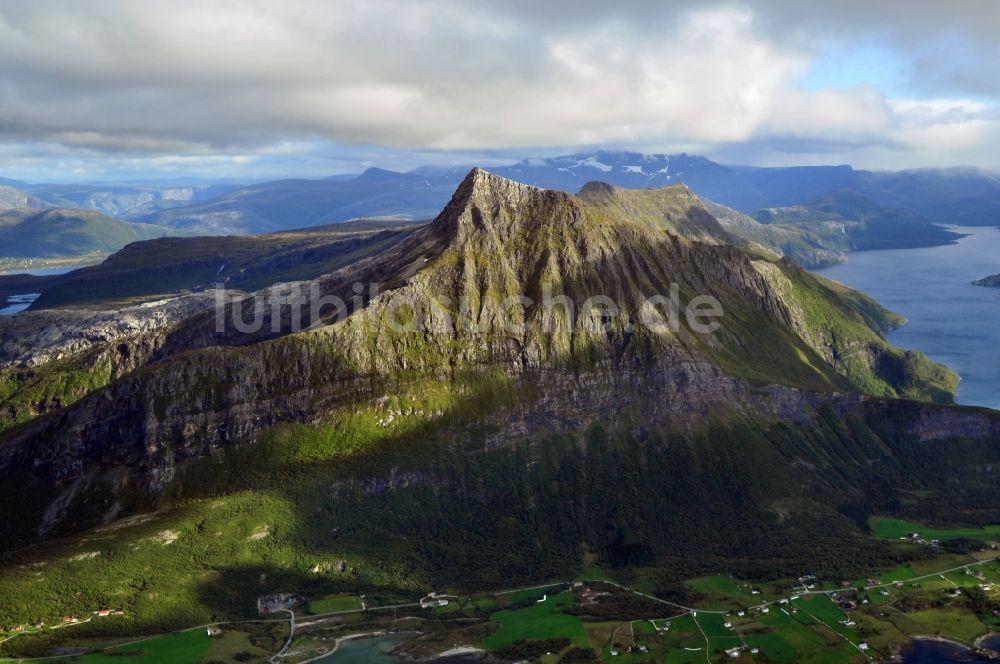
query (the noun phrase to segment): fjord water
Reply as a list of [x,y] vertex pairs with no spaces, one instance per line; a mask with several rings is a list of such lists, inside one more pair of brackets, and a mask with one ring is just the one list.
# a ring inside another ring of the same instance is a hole
[[[915,639],[906,646],[901,653],[903,664],[952,664],[956,662],[985,662],[993,660],[973,654],[965,647],[955,643],[931,639]],[[982,641],[982,646],[991,650],[997,650],[1000,646],[1000,636],[993,636]]]
[[898,346],[922,351],[933,359],[950,367],[962,377],[957,398],[959,403],[1000,409],[1000,289],[972,286],[972,281],[1000,272],[1000,231],[992,227],[948,227],[953,231],[967,235],[954,244],[930,248],[852,252],[847,263],[818,271],[823,275],[870,294],[886,307],[907,317],[909,323],[889,334],[889,341]]

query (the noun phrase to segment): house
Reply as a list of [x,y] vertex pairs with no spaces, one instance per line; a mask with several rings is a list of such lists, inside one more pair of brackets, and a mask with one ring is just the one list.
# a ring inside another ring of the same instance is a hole
[[724,623],[724,627],[728,629],[732,629],[733,627],[732,623],[727,621],[727,622]]
[[761,612],[765,614],[768,614],[770,610],[768,606],[767,608],[766,606],[761,608]]
[[111,610],[107,609],[102,609],[96,612],[96,614],[100,617],[105,617],[111,615]]
[[743,610],[739,611],[738,610],[737,615],[740,617],[744,617],[745,615],[745,611],[741,611]]
[[866,651],[869,649],[869,644],[865,643],[867,642],[863,642],[858,645],[859,650]]
[[640,653],[645,653],[649,650],[645,644],[641,644],[637,646]]
[[725,651],[727,655],[731,658],[735,659],[740,656],[740,648],[732,648]]
[[760,652],[758,647],[752,647],[750,651],[751,654],[757,654]]
[[207,635],[210,637],[214,637],[221,636],[223,631],[221,627],[214,625],[207,627]]
[[613,657],[617,657],[619,654],[619,652],[615,649],[611,649],[610,651],[610,655]]

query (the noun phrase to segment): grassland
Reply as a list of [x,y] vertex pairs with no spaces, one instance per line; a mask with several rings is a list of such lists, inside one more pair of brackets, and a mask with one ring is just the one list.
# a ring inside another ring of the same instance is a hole
[[566,614],[562,610],[573,605],[575,596],[569,592],[563,592],[545,599],[525,608],[500,611],[491,616],[491,620],[500,624],[500,630],[485,639],[485,645],[492,650],[498,650],[523,640],[537,640],[557,638],[568,638],[575,645],[582,647],[590,647],[589,638],[579,617]]
[[358,610],[363,608],[363,602],[359,597],[351,595],[332,595],[308,602],[307,611],[313,614],[319,614],[346,611]]
[[991,542],[1000,540],[1000,525],[977,528],[932,527],[905,520],[883,517],[873,517],[868,521],[873,533],[877,537],[885,539],[898,539],[908,537],[912,534],[917,533],[926,540],[936,539],[943,540],[960,538]]
[[69,658],[68,661],[83,664],[196,664],[204,661],[214,643],[204,629],[199,628],[154,638],[130,645],[109,649],[104,652]]

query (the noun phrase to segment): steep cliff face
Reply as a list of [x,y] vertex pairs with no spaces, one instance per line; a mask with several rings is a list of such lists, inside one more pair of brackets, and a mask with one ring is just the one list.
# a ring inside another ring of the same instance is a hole
[[[584,426],[597,412],[639,423],[645,419],[684,428],[698,427],[717,413],[807,422],[832,393],[866,391],[856,375],[838,370],[824,344],[823,324],[869,325],[869,334],[879,337],[855,304],[830,290],[816,296],[834,300],[827,323],[810,316],[795,287],[782,281],[794,266],[761,267],[743,250],[725,243],[727,235],[685,188],[635,193],[590,184],[579,196],[521,185],[476,169],[469,174],[439,217],[382,253],[356,262],[316,281],[287,285],[280,298],[249,297],[219,310],[200,310],[178,324],[140,334],[128,345],[131,371],[76,404],[18,427],[0,445],[0,475],[41,479],[54,495],[45,522],[47,529],[73,518],[77,526],[87,522],[74,510],[89,500],[91,521],[128,496],[155,496],[171,482],[178,464],[233,443],[251,441],[277,422],[314,422],[349,407],[364,408],[387,385],[422,377],[440,381],[449,391],[461,392],[483,375],[499,375],[533,394],[512,410],[495,406],[491,445],[503,446],[540,427],[554,431]],[[687,313],[699,296],[710,296],[722,312],[715,331],[703,331]],[[857,395],[834,397],[844,408],[860,403]],[[233,317],[259,324],[246,332],[232,322]]]

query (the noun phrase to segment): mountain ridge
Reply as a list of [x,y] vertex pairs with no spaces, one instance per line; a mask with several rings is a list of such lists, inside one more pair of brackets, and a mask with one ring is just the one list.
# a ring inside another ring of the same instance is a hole
[[[593,184],[581,196],[524,185],[478,169],[469,173],[433,221],[327,275],[231,300],[221,314],[259,322],[259,330],[218,329],[211,291],[150,305],[162,323],[106,339],[83,353],[0,372],[0,415],[19,397],[31,409],[42,392],[54,407],[0,431],[0,507],[19,518],[0,521],[0,593],[18,600],[0,605],[0,620],[14,623],[94,610],[90,603],[112,601],[127,612],[129,631],[142,632],[168,619],[179,627],[253,615],[260,594],[409,593],[531,582],[596,563],[611,570],[656,569],[777,576],[801,573],[803,555],[840,579],[900,560],[887,544],[868,541],[859,526],[869,514],[944,513],[977,522],[987,518],[983,497],[994,496],[1000,414],[932,403],[947,400],[948,370],[889,346],[881,333],[900,320],[862,294],[810,274],[787,259],[764,258],[729,238],[686,187],[638,192]],[[684,313],[699,294],[716,297],[724,313],[715,332],[700,331]],[[346,306],[317,310],[297,329],[287,302],[340,297]],[[60,402],[36,382],[56,374],[81,392]],[[668,309],[650,307],[649,295],[668,294],[676,283],[679,318],[672,326]],[[34,600],[50,588],[76,585],[85,574],[91,594],[58,593],[53,604]],[[26,313],[26,324],[40,327],[67,312]],[[545,307],[546,290],[569,301]],[[836,553],[816,561],[817,542]],[[0,354],[11,343],[0,321]]]
[[[752,384],[784,384],[793,403],[797,388],[818,392],[880,391],[878,373],[895,357],[851,301],[793,266],[762,262],[709,234],[710,244],[679,232],[678,220],[691,224],[693,195],[683,187],[645,193],[601,188],[587,188],[588,201],[563,192],[534,188],[476,169],[468,175],[438,217],[377,256],[365,258],[317,281],[322,294],[351,302],[352,284],[379,281],[383,289],[317,329],[297,333],[286,309],[265,305],[259,334],[232,336],[214,331],[216,312],[198,314],[173,331],[114,347],[129,360],[127,373],[73,406],[20,426],[0,448],[0,469],[26,469],[22,450],[32,450],[36,473],[46,468],[62,483],[84,480],[73,459],[82,463],[105,440],[144,441],[145,447],[169,449],[180,440],[186,456],[250,438],[278,422],[313,416],[345,389],[402,374],[459,375],[491,368],[511,377],[592,371],[605,365],[640,366],[667,357],[661,371],[686,373],[690,394],[678,412],[701,412],[717,399],[765,414],[775,407],[753,395]],[[672,328],[664,311],[648,308],[647,296],[671,292],[676,283],[681,306],[700,293],[710,293],[727,307],[722,329],[709,338],[697,335],[684,323]],[[793,294],[799,288],[812,289],[814,298],[839,302],[829,315],[841,323],[833,341],[826,340]],[[598,295],[616,304],[615,312],[582,308],[578,316],[542,306],[548,289],[581,304]],[[838,339],[865,344],[866,351],[838,369],[828,350]],[[135,463],[152,474],[148,490],[159,491],[175,472],[154,459]],[[692,217],[716,233],[722,229],[699,203]],[[226,316],[260,307],[252,297],[228,307]],[[394,318],[411,307],[413,324],[397,330]],[[645,205],[624,215],[621,206],[638,201]],[[322,375],[338,377],[323,388]]]

